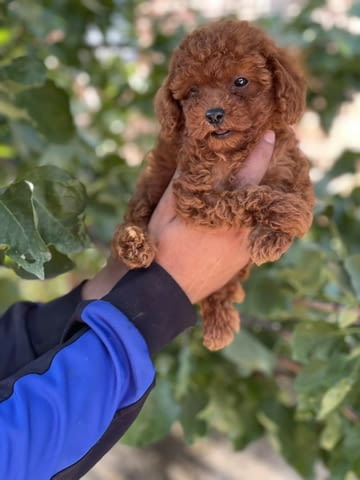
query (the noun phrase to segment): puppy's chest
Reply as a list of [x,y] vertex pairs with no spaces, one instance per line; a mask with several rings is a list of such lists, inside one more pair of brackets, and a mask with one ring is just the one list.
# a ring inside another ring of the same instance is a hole
[[246,156],[246,154],[237,155],[237,158],[230,158],[225,154],[216,153],[209,150],[204,150],[201,155],[190,155],[185,149],[180,152],[178,165],[179,171],[181,171],[183,176],[187,178],[188,183],[200,188],[209,191],[209,186],[214,192],[228,190],[233,190],[238,188],[237,181],[237,174],[241,167]]
[[220,160],[212,166],[209,177],[209,183],[211,184],[215,191],[227,189],[231,189],[235,188],[235,175],[232,169],[226,161]]

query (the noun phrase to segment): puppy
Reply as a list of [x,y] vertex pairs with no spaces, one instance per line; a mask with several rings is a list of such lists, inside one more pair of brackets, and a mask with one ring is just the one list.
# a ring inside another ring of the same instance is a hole
[[[156,145],[147,157],[147,164],[139,180],[125,216],[125,222],[118,227],[114,235],[112,247],[113,254],[131,268],[148,267],[155,258],[155,248],[147,234],[147,224],[159,200],[177,170],[173,186],[177,214],[187,222],[213,228],[224,226],[237,228],[248,227],[252,229],[249,238],[250,264],[225,286],[201,302],[204,345],[211,350],[221,349],[230,343],[240,324],[239,314],[232,303],[245,299],[241,283],[247,276],[252,263],[259,265],[265,262],[277,260],[290,246],[294,238],[303,236],[311,226],[314,197],[309,175],[308,161],[300,151],[291,126],[297,122],[303,113],[305,98],[305,84],[292,59],[261,30],[244,21],[224,20],[201,27],[186,37],[172,55],[168,75],[155,97],[155,111],[160,124],[160,130]],[[249,153],[267,130],[273,130],[277,136],[274,152],[266,174],[258,186],[239,186],[236,177]]]

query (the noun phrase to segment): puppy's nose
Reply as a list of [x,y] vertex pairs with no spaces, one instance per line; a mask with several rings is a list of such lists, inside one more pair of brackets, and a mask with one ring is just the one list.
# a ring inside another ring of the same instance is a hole
[[212,108],[206,111],[205,116],[207,121],[212,125],[217,125],[221,124],[224,118],[225,112],[222,108],[216,107],[218,108]]

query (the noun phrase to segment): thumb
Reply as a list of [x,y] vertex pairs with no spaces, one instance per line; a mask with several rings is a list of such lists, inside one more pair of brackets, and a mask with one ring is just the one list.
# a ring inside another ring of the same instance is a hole
[[174,177],[173,177],[167,187],[161,198],[158,203],[151,217],[149,224],[149,229],[150,233],[157,232],[158,235],[176,216],[174,201],[174,198],[172,192],[172,185]]
[[237,177],[241,186],[245,185],[248,186],[259,184],[265,174],[271,159],[275,142],[275,135],[273,131],[267,131],[263,136],[247,158],[244,165],[238,173]]

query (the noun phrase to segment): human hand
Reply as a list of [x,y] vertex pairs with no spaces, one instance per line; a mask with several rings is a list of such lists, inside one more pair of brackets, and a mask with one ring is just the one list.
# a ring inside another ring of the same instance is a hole
[[[238,230],[229,228],[215,229],[196,226],[186,223],[176,215],[172,190],[172,181],[168,187],[155,210],[149,224],[150,235],[155,242],[157,251],[156,261],[178,282],[193,304],[220,288],[226,283],[249,262],[250,258],[247,246],[250,229],[246,228]],[[239,184],[249,186],[258,184],[265,174],[273,152],[274,136],[273,132],[267,132],[246,160],[244,167],[238,173]]]

